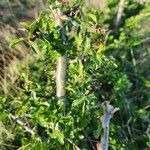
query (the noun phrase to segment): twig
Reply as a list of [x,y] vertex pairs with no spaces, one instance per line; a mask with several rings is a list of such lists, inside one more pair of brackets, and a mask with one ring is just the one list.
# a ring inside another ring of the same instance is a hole
[[[77,28],[80,28],[78,27],[82,28],[80,24],[72,18],[70,17],[69,17],[61,11],[59,9],[53,10],[52,9],[51,5],[50,8],[52,13],[52,17],[53,16],[57,25],[61,26],[61,23],[59,22],[66,21],[64,20],[70,21],[73,26]],[[95,31],[94,31],[92,27],[87,27],[87,32],[94,32],[92,31],[97,32]],[[109,34],[113,32],[111,30],[109,31],[108,32],[106,36],[105,42],[106,44],[107,39]]]
[[83,131],[85,136],[86,136],[88,140],[92,146],[93,149],[96,150],[93,144],[91,139],[90,138],[85,132],[86,131]]
[[66,140],[74,146],[76,150],[81,150],[72,140],[67,138]]
[[41,93],[36,93],[36,96],[41,98],[50,99],[52,97],[50,95],[46,95]]
[[33,135],[35,134],[33,130],[33,129],[30,128],[26,126],[24,122],[23,122],[16,116],[12,114],[5,110],[5,112],[7,112],[10,117],[14,120],[20,125],[28,132]]
[[133,49],[130,50],[130,51],[132,59],[132,61],[135,68],[136,66],[137,62],[136,64],[136,58],[135,60]]
[[100,108],[101,104],[102,103],[98,102],[97,105],[93,106],[87,106],[87,111],[88,111],[92,109],[96,109]]

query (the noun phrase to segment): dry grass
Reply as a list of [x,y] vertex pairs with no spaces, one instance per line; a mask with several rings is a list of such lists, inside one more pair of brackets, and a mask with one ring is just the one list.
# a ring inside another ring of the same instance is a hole
[[103,9],[105,6],[106,8],[107,2],[106,0],[87,0],[85,4],[85,7],[89,9],[94,8],[99,9]]
[[3,93],[8,93],[8,88],[9,86],[14,84],[17,79],[19,72],[19,66],[21,66],[21,64],[26,63],[31,61],[33,56],[32,57],[32,53],[30,51],[24,44],[18,45],[13,49],[12,50],[9,46],[11,40],[20,36],[21,36],[21,33],[17,32],[14,28],[8,25],[6,25],[2,23],[0,23],[0,80],[1,90],[0,88],[1,92],[2,90],[6,92]]

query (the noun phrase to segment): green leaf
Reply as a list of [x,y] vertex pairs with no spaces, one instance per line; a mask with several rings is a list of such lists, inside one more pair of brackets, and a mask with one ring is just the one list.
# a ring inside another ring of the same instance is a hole
[[4,121],[8,116],[7,113],[3,112],[4,113],[1,113],[0,117],[0,121]]
[[55,131],[52,133],[50,133],[49,131],[47,132],[51,139],[57,139],[59,143],[63,145],[64,143],[64,137],[63,133],[62,133],[59,131]]
[[29,41],[30,44],[33,49],[34,52],[37,53],[39,52],[39,48],[37,44],[38,43],[35,43],[31,41]]
[[93,131],[93,134],[96,139],[98,139],[100,135],[101,130],[101,126],[99,125],[97,129]]
[[51,105],[47,102],[39,102],[38,105],[43,106],[51,107],[49,106]]
[[30,28],[30,24],[26,22],[20,22],[20,25],[24,27],[25,29],[29,30]]
[[59,131],[55,131],[54,133],[58,141],[63,145],[64,143],[64,137],[63,133],[62,133]]
[[37,27],[37,25],[36,21],[34,22],[30,25],[30,37],[36,29]]
[[11,41],[10,46],[12,48],[16,47],[14,46],[24,41],[24,38],[18,38],[20,39],[15,39]]
[[96,24],[97,20],[97,19],[95,15],[91,14],[89,14],[89,16]]
[[75,107],[83,103],[85,100],[86,99],[82,98],[80,99],[74,100],[72,106]]

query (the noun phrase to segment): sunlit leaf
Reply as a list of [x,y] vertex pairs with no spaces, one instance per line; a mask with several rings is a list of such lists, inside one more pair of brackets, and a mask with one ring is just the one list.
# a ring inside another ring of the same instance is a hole
[[96,24],[97,20],[97,19],[95,15],[93,14],[89,14],[89,16]]
[[39,48],[37,44],[34,42],[30,41],[29,43],[31,44],[31,48],[32,47],[34,52],[37,53],[39,52]]
[[20,25],[24,27],[25,29],[29,30],[30,28],[30,24],[26,22],[20,22]]
[[12,48],[13,48],[18,44],[23,42],[24,40],[24,38],[17,38],[19,39],[15,39],[11,41],[10,46]]

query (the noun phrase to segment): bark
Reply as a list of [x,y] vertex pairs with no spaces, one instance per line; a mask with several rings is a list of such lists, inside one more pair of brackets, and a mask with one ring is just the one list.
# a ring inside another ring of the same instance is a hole
[[115,108],[110,105],[108,101],[107,100],[104,104],[105,109],[105,113],[104,114],[101,118],[102,125],[103,131],[103,136],[101,141],[102,149],[103,150],[108,150],[108,146],[109,140],[108,141],[109,137],[109,126],[110,120],[115,112],[119,110],[119,108]]
[[[67,72],[67,54],[65,51],[65,54],[58,57],[57,60],[56,75],[56,96],[58,99],[58,103],[60,100],[63,101],[64,110],[63,110],[65,115],[66,109],[66,88],[65,90],[66,84],[66,80],[67,76],[66,78]],[[62,31],[63,29],[63,21],[62,19],[63,15],[62,11],[58,8],[59,9],[53,10],[52,16],[53,15],[55,21],[55,25],[56,27],[58,26],[62,27]],[[62,36],[62,41],[65,42],[65,35],[64,37],[65,31]]]
[[125,2],[125,0],[120,0],[119,4],[118,9],[116,20],[115,25],[115,32],[117,35],[121,21],[124,10]]
[[64,102],[64,108],[66,103],[65,100],[66,102],[66,96],[65,98],[66,92],[66,88],[65,90],[66,85],[66,81],[67,69],[67,55],[65,55],[67,54],[63,55],[57,58],[57,62],[56,77],[56,93],[58,100],[63,100]]

